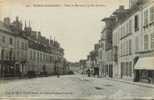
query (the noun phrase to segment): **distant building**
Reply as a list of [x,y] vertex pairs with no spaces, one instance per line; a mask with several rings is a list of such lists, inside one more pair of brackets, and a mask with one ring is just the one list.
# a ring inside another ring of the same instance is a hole
[[82,73],[82,70],[80,68],[80,63],[78,62],[69,62],[70,70],[71,71],[73,71],[75,73]]
[[[102,68],[103,76],[109,77],[113,77],[113,63],[112,54],[113,52],[112,47],[113,43],[112,39],[113,33],[113,28],[115,24],[116,19],[115,18],[114,16],[109,16],[111,17],[103,18],[105,19],[101,20],[105,22],[105,27],[102,32],[101,34],[102,34],[101,40],[102,42],[103,47],[102,45],[101,47],[103,51],[102,52],[103,57],[102,61],[103,59],[102,63],[103,62],[100,67],[101,70]],[[122,7],[121,8],[122,10]]]
[[80,70],[83,72],[81,73],[86,73],[87,67],[87,65],[86,60],[81,60],[79,61],[80,65]]

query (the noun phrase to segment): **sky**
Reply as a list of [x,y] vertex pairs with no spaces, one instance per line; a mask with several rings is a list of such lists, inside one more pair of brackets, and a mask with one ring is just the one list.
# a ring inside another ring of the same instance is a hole
[[[81,59],[86,59],[86,58],[90,51],[94,50],[94,44],[98,42],[100,38],[101,32],[104,26],[104,24],[101,20],[105,17],[106,17],[110,16],[113,11],[118,8],[119,5],[123,5],[128,6],[128,0],[4,0],[6,1],[0,0],[0,5],[2,5],[0,11],[0,15],[1,20],[5,17],[9,17],[13,20],[17,15],[23,22],[24,23],[26,19],[27,23],[31,22],[31,27],[32,25],[33,30],[40,31],[41,31],[43,36],[55,38],[61,45],[64,49],[65,54],[65,58],[69,61],[74,61],[72,62],[78,61]],[[81,7],[71,6],[69,6],[76,4],[85,5]],[[37,5],[40,4],[44,6],[39,7],[37,7],[33,5]],[[95,5],[97,4],[97,6],[93,6],[87,7],[92,4]]]

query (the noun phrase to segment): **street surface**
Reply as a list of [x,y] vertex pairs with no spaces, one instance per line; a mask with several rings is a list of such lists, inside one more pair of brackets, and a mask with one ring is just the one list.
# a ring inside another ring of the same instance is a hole
[[93,99],[104,98],[127,98],[129,99],[133,97],[134,98],[140,98],[145,97],[150,99],[152,96],[154,99],[154,88],[145,87],[129,84],[122,82],[109,80],[102,78],[94,78],[92,77],[90,78],[86,76],[78,75],[68,75],[64,76],[60,76],[60,78],[55,77],[57,76],[45,77],[29,79],[24,79],[12,81],[3,81],[5,82],[0,81],[0,97],[31,97],[36,98],[34,97],[49,98],[85,98],[85,99],[89,98],[93,100]]

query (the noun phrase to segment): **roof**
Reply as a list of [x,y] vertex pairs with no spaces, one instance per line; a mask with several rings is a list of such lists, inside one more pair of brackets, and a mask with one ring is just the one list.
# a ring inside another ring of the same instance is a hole
[[3,31],[9,33],[14,33],[12,31],[5,26],[3,22],[0,21],[0,31]]
[[1,21],[0,22],[0,31],[5,32],[7,34],[17,37],[21,37],[23,39],[27,39],[27,38],[21,35],[17,34],[15,34],[15,33],[11,31],[12,30],[6,27],[8,26],[4,26],[6,25]]

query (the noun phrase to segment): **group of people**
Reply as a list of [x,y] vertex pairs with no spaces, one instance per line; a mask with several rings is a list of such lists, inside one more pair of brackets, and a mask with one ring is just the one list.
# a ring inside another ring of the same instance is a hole
[[99,77],[99,72],[96,71],[91,69],[87,69],[86,74],[87,72],[88,77],[95,76]]

